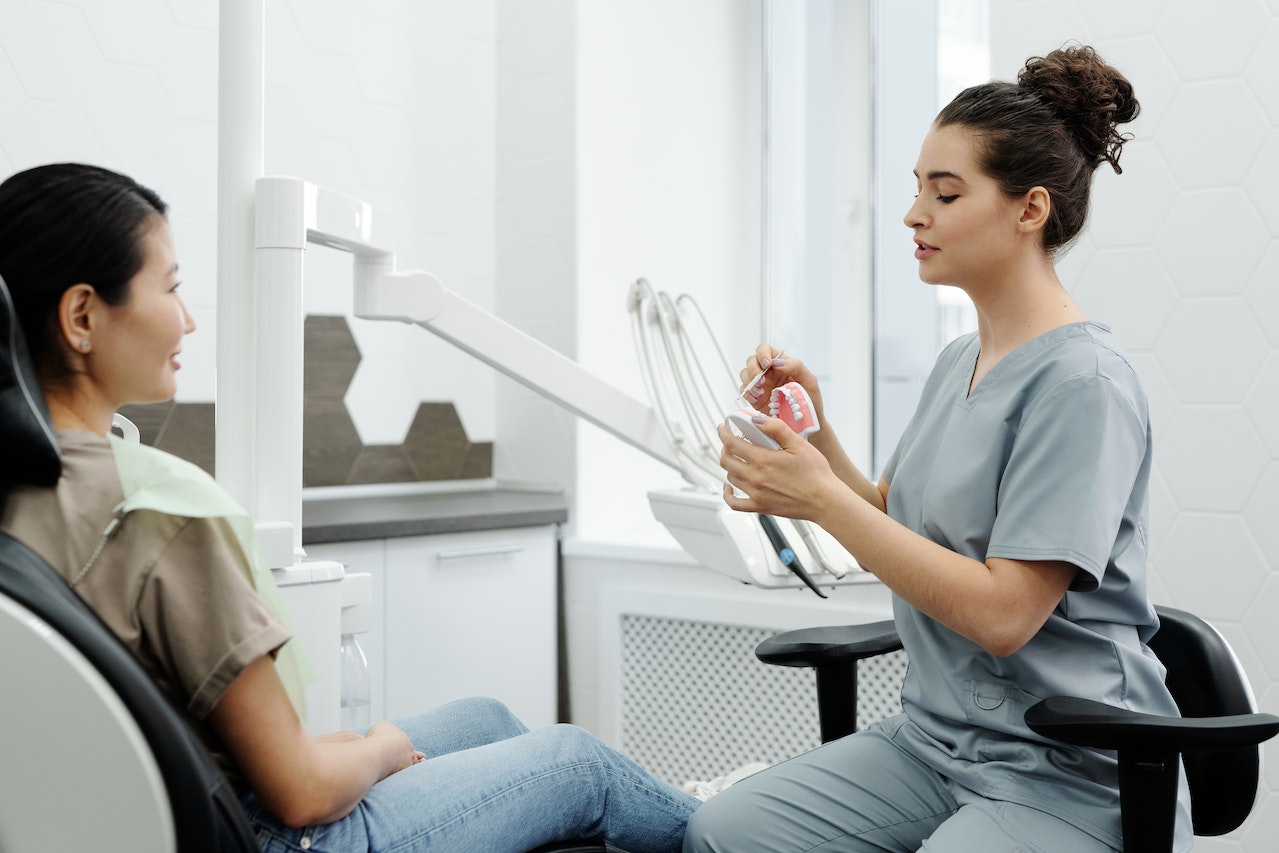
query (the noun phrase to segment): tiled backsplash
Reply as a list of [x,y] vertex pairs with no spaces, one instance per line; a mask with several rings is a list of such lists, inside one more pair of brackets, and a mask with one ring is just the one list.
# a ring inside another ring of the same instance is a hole
[[[471,442],[452,402],[421,402],[402,445],[364,444],[353,422],[344,399],[361,357],[344,316],[309,316],[304,327],[303,487],[487,478],[492,475],[492,442]],[[214,473],[214,405],[209,403],[166,403],[124,406],[120,413],[138,425],[143,442],[169,451]]]

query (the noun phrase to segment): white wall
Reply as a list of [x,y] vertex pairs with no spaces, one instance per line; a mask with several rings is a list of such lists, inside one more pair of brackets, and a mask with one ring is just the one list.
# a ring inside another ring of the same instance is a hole
[[[402,240],[400,267],[427,267],[472,301],[492,307],[494,270],[494,3],[484,2],[426,4],[329,0],[267,3],[265,172],[294,175],[356,195],[396,213]],[[183,292],[199,328],[186,342],[177,399],[209,402],[215,397],[218,0],[139,0],[110,4],[88,0],[7,0],[0,5],[0,173],[58,160],[87,161],[123,171],[157,190],[169,204],[182,269]],[[473,440],[493,439],[494,373],[417,328],[353,320],[353,331],[364,358],[352,386],[354,420],[366,443],[400,443],[420,400],[454,400]],[[306,308],[313,313],[350,312],[349,258],[317,248],[308,252]]]
[[[994,76],[1010,79],[1024,60],[1074,39],[1091,45],[1128,76],[1143,107],[1122,157],[1123,175],[1098,170],[1093,219],[1087,235],[1061,265],[1063,277],[1088,314],[1109,322],[1134,355],[1151,399],[1156,465],[1152,503],[1152,593],[1159,602],[1197,612],[1225,632],[1246,667],[1263,710],[1279,711],[1279,419],[1279,56],[1279,2],[1178,0],[1135,4],[993,0],[990,13]],[[1279,836],[1279,743],[1266,745],[1265,793],[1250,822],[1226,840],[1200,840],[1197,851],[1272,851]]]

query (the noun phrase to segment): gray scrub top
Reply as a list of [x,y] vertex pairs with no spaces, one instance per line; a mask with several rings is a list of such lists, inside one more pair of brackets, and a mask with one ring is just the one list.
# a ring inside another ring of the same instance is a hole
[[[1052,811],[1106,842],[1120,845],[1115,754],[1047,742],[1024,726],[1025,709],[1049,695],[1076,695],[1150,713],[1176,715],[1177,709],[1163,682],[1164,668],[1144,644],[1159,624],[1146,590],[1147,497],[1152,451],[1146,399],[1135,371],[1104,325],[1085,321],[1051,330],[1007,355],[968,393],[980,346],[976,333],[956,339],[942,352],[924,388],[919,406],[882,474],[889,485],[887,511],[893,519],[933,541],[980,562],[992,557],[1068,561],[1079,568],[1075,581],[1040,631],[1020,651],[999,659],[894,596],[894,616],[910,661],[901,699],[909,720],[894,738],[943,775],[983,795]],[[1191,846],[1187,790],[1183,777],[1177,848]]]

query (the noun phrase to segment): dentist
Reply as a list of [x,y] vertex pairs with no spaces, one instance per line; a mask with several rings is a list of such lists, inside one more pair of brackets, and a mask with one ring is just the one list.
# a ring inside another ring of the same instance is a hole
[[[805,442],[774,418],[756,417],[761,429],[782,444],[779,451],[752,446],[721,427],[726,502],[735,509],[806,519],[823,526],[894,593],[894,620],[910,660],[902,691],[903,713],[754,775],[709,801],[691,820],[685,853],[905,851],[1100,853],[1122,849],[1115,755],[1050,741],[1028,730],[1025,709],[1049,694],[1086,696],[1151,713],[1176,715],[1161,665],[1145,644],[1159,626],[1146,592],[1147,512],[1151,441],[1146,397],[1133,366],[1107,327],[1084,316],[1055,273],[1054,259],[1078,234],[1086,218],[1092,174],[1104,162],[1117,171],[1125,137],[1116,130],[1140,110],[1129,81],[1088,47],[1073,45],[1027,61],[1014,82],[992,82],[965,90],[940,112],[922,143],[915,171],[919,193],[905,215],[923,282],[960,287],[975,305],[979,329],[950,343],[938,357],[917,409],[877,484],[857,471],[824,418],[818,380],[803,362],[764,344],[749,358],[742,378],[771,367],[756,399],[792,379],[807,388],[823,426]],[[1192,849],[1188,798],[1183,775],[1176,836],[1178,852]]]

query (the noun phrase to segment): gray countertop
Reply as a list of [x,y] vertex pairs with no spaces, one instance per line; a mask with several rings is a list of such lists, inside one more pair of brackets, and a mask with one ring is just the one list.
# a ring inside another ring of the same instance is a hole
[[497,488],[471,491],[339,497],[328,497],[318,500],[303,499],[303,545],[469,531],[489,530],[563,523],[568,519],[567,502],[563,493]]

